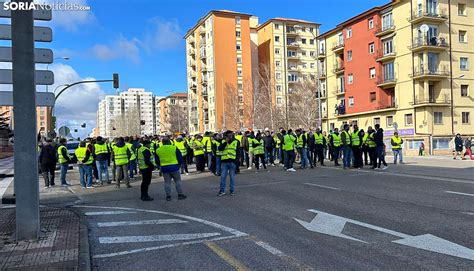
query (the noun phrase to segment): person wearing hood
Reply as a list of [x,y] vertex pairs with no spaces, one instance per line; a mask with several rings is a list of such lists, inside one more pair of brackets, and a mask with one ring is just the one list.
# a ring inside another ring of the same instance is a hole
[[120,181],[125,178],[126,182],[126,187],[129,188],[131,187],[130,182],[130,178],[128,173],[129,163],[131,157],[131,153],[125,142],[123,137],[119,137],[117,141],[113,148],[113,159],[115,164],[116,172],[115,174],[117,177],[116,187],[120,188]]
[[149,140],[145,139],[141,145],[140,143],[137,153],[138,166],[142,176],[141,191],[141,201],[153,201],[153,199],[149,196],[148,192],[152,177],[152,173],[155,167],[154,162],[154,158],[150,149],[149,150],[151,142]]
[[178,149],[180,151],[183,158],[183,160],[181,164],[181,172],[179,173],[189,175],[189,173],[187,165],[187,161],[186,157],[187,157],[188,146],[186,142],[183,137],[184,136],[179,135],[174,142],[174,144]]
[[[381,170],[385,170],[388,168],[387,164],[385,160],[385,149],[384,151],[385,144],[383,139],[384,137],[384,131],[380,126],[379,124],[374,125],[375,129],[374,139],[376,146],[376,151],[378,160],[378,164],[376,170],[383,169]],[[382,169],[381,166],[382,162],[384,166]]]
[[110,155],[108,146],[106,145],[101,136],[98,136],[94,145],[95,158],[96,164],[98,171],[98,185],[103,185],[103,173],[105,173],[105,179],[107,184],[111,184],[110,179],[108,165],[108,159]]
[[55,180],[55,170],[57,161],[56,154],[56,149],[52,145],[52,139],[47,139],[45,143],[42,147],[39,153],[39,163],[44,180],[45,184],[44,188],[48,188],[55,185],[54,178]]
[[460,134],[458,133],[455,138],[454,141],[455,148],[454,151],[454,155],[453,159],[456,160],[458,155],[461,156],[462,156],[463,146],[463,140]]

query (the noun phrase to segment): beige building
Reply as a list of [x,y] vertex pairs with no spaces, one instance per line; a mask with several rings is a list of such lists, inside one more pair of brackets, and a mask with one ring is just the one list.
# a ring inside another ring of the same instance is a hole
[[[36,113],[37,123],[37,132],[44,136],[46,136],[48,132],[53,130],[52,113],[52,109],[49,107],[37,107]],[[13,113],[13,107],[11,106],[0,106],[0,114],[6,113],[6,114],[2,116],[10,119],[10,120],[11,126],[10,124],[12,130],[14,130]]]

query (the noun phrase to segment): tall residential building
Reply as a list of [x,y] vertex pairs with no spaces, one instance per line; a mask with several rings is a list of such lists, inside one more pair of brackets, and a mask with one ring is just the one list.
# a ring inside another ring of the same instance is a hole
[[451,153],[450,143],[454,134],[474,135],[472,120],[474,112],[473,94],[470,90],[473,86],[474,74],[468,63],[474,59],[474,45],[467,37],[474,34],[474,2],[462,0],[395,0],[383,6],[373,8],[342,23],[333,29],[321,35],[317,40],[320,45],[319,58],[325,69],[319,78],[327,90],[327,108],[331,112],[323,123],[323,129],[331,130],[345,123],[356,124],[363,128],[380,124],[385,130],[387,142],[395,130],[405,138],[405,150],[410,153],[416,153],[421,143],[433,154]]
[[[36,108],[37,128],[37,132],[44,136],[46,136],[49,131],[52,131],[53,127],[52,116],[52,109],[49,107],[38,107]],[[10,123],[10,127],[13,131],[14,129],[14,122],[13,120],[14,116],[13,111],[13,106],[0,106],[0,114],[6,114],[1,116],[9,119]]]
[[237,129],[250,126],[252,122],[253,86],[252,67],[256,67],[256,59],[251,58],[257,56],[256,35],[255,29],[258,23],[258,18],[251,15],[222,10],[213,10],[199,20],[197,24],[185,34],[186,43],[189,123],[189,133],[201,133],[208,130]]
[[188,97],[187,93],[175,93],[165,97],[164,97],[159,100],[158,107],[156,108],[159,118],[157,118],[160,124],[160,131],[163,132],[167,131],[170,132],[179,132],[188,131],[187,126],[188,126],[187,111],[188,113],[187,104],[188,106],[187,97]]
[[260,67],[260,76],[273,81],[275,86],[271,88],[272,96],[272,103],[279,107],[288,109],[289,100],[290,94],[297,84],[305,79],[316,79],[318,71],[317,46],[317,37],[319,34],[319,24],[312,22],[302,20],[282,18],[274,18],[258,26],[258,56]]

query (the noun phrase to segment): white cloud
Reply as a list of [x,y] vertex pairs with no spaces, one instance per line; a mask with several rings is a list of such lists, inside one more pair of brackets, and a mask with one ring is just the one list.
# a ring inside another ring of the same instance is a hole
[[109,45],[99,44],[94,45],[91,49],[92,53],[97,59],[107,61],[107,60],[120,59],[120,58],[127,59],[135,63],[140,63],[140,52],[139,45],[140,41],[135,38],[128,40],[122,36],[113,43]]
[[[91,10],[86,11],[64,10],[53,10],[52,19],[52,24],[63,29],[67,31],[73,32],[78,31],[81,27],[95,22],[96,18]],[[48,3],[53,5],[58,4],[76,5],[83,6],[90,6],[87,0],[69,0],[65,1],[57,0],[35,0],[35,2],[42,3]]]
[[178,47],[182,41],[181,32],[180,26],[177,20],[165,21],[159,18],[154,18],[149,21],[149,24],[146,33],[145,32],[144,47],[148,50],[167,50],[174,49]]

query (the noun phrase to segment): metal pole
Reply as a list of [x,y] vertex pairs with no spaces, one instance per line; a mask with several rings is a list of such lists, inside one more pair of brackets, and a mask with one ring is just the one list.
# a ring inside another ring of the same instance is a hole
[[177,99],[178,107],[178,128],[179,132],[181,132],[180,119],[180,112],[181,108],[179,98]]
[[[14,149],[14,187],[16,195],[16,239],[21,240],[38,239],[40,226],[39,207],[39,184],[37,166],[36,104],[35,65],[34,59],[33,16],[33,10],[26,11],[11,11],[12,37],[12,53],[13,93],[15,140],[17,143]],[[32,3],[32,0],[24,0],[20,2]]]

